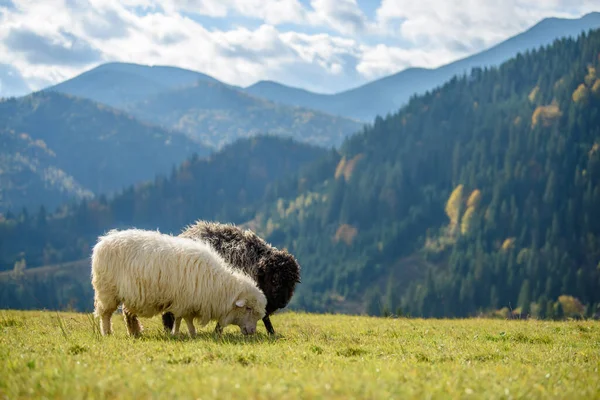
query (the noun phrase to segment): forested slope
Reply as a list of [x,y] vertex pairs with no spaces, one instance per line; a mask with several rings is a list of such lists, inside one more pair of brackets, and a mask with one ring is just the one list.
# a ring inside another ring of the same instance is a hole
[[[252,140],[239,142],[240,153],[184,163],[169,179],[158,179],[152,184],[128,191],[108,202],[85,204],[49,219],[14,216],[0,225],[1,256],[5,270],[22,256],[34,265],[75,260],[88,253],[90,241],[102,229],[130,223],[150,227],[160,223],[170,230],[198,217],[244,223],[276,245],[293,251],[302,266],[302,283],[292,301],[292,307],[314,311],[381,313],[387,311],[423,316],[467,316],[508,307],[520,315],[544,317],[593,314],[600,302],[600,72],[600,30],[577,38],[557,41],[551,46],[519,56],[497,68],[477,69],[421,96],[413,97],[408,105],[387,118],[377,118],[373,124],[346,141],[340,151],[314,152],[284,171],[280,166],[293,154],[305,154],[295,146],[254,147]],[[251,163],[237,161],[248,148],[262,148]],[[249,178],[257,174],[270,177],[263,186]],[[268,154],[275,162],[262,164]]]
[[[15,166],[13,158],[19,154],[27,157],[29,165],[35,165],[38,177],[44,170],[61,171],[48,174],[39,185],[30,180],[20,194],[20,186],[11,185],[11,204],[0,203],[0,211],[18,212],[24,206],[39,207],[43,205],[54,208],[57,204],[53,190],[46,191],[40,185],[52,186],[58,177],[66,182],[70,179],[74,183],[65,185],[71,199],[77,200],[78,186],[97,195],[113,193],[131,184],[154,178],[156,174],[168,172],[174,165],[178,165],[193,154],[208,155],[209,149],[179,133],[170,131],[141,122],[122,112],[89,100],[53,92],[39,92],[24,97],[0,100],[0,131],[7,132],[0,137],[3,148],[0,152],[6,154],[5,158],[0,160],[0,175]],[[32,144],[23,143],[24,138]],[[45,199],[46,194],[52,199]]]
[[264,136],[237,141],[205,159],[191,157],[168,174],[156,176],[154,180],[129,186],[113,197],[100,196],[90,201],[84,201],[72,206],[66,206],[54,213],[42,214],[33,212],[9,213],[0,218],[0,271],[13,268],[15,261],[25,260],[27,268],[76,260],[89,257],[91,248],[97,237],[108,229],[131,226],[177,233],[186,225],[199,218],[242,222],[248,207],[261,200],[267,188],[276,180],[298,169],[325,154],[327,150],[286,139]]
[[475,69],[468,76],[456,77],[442,87],[412,100],[402,110],[386,119],[378,118],[372,127],[350,138],[341,149],[341,161],[335,156],[313,168],[310,174],[282,184],[279,193],[296,191],[296,198],[287,199],[273,191],[270,205],[263,208],[249,224],[277,244],[288,246],[303,263],[303,281],[294,305],[312,310],[337,310],[352,305],[353,309],[379,312],[384,308],[428,316],[463,316],[507,306],[543,316],[563,311],[555,304],[560,295],[574,296],[592,309],[600,300],[600,77],[600,30],[578,38],[556,41],[552,46],[519,56],[496,69]]

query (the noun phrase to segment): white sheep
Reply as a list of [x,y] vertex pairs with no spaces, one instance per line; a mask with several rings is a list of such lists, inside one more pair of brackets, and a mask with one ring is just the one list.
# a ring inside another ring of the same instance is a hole
[[181,319],[185,319],[191,335],[195,334],[193,319],[199,317],[203,326],[213,319],[223,326],[231,324],[238,325],[244,334],[255,333],[257,321],[265,315],[266,298],[253,279],[229,266],[208,244],[190,239],[137,229],[129,229],[121,231],[113,230],[98,239],[92,254],[92,282],[95,292],[95,316],[101,318],[101,331],[104,336],[111,333],[111,316],[121,303],[128,332],[135,337],[141,333],[142,327],[137,317],[150,317],[165,312],[172,312],[175,317],[174,335],[178,332]]

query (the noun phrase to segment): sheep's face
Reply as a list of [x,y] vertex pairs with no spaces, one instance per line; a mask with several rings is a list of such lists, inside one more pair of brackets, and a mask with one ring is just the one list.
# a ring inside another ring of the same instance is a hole
[[285,251],[275,250],[270,256],[263,259],[259,262],[260,264],[258,269],[260,274],[258,278],[259,282],[259,286],[263,289],[268,300],[265,314],[270,315],[279,309],[285,308],[291,299],[295,290],[296,284],[300,282],[300,268],[297,262],[293,256]]
[[233,305],[232,311],[227,315],[223,321],[220,321],[220,324],[223,328],[227,325],[231,324],[239,326],[242,334],[247,335],[256,333],[257,322],[264,317],[265,311],[264,302],[262,308],[257,303],[244,298],[239,298]]

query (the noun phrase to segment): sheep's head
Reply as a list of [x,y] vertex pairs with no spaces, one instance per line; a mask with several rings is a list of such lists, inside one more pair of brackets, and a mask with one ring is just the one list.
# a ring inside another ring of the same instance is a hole
[[264,292],[267,299],[266,314],[270,315],[279,309],[285,308],[293,296],[297,282],[300,283],[300,266],[294,257],[286,251],[278,250],[274,250],[268,256],[264,257],[259,261],[258,269],[258,282],[259,286]]
[[245,291],[239,295],[233,303],[230,311],[224,318],[219,321],[219,325],[223,328],[228,325],[231,324],[239,326],[241,331],[244,335],[255,334],[257,322],[265,316],[266,299],[263,293],[255,286],[252,290]]

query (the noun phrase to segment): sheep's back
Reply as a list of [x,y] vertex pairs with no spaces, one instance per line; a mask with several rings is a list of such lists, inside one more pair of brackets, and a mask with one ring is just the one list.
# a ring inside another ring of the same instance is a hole
[[272,248],[262,239],[252,232],[243,230],[233,225],[213,223],[202,221],[195,224],[184,231],[180,236],[200,240],[206,242],[216,251],[234,268],[241,270],[250,276],[256,281],[258,277],[257,265],[261,258],[265,256]]
[[103,279],[112,279],[120,300],[127,305],[128,309],[139,316],[151,316],[166,310],[171,310],[179,314],[204,308],[211,300],[211,296],[219,285],[213,283],[233,278],[220,257],[207,244],[161,234],[157,232],[132,230],[109,234],[101,239],[94,252],[95,259],[100,260],[94,272]]

